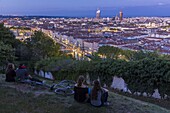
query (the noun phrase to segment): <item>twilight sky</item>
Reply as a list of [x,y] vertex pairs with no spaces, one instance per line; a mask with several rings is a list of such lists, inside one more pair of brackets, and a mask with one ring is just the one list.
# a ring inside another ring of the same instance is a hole
[[[170,16],[169,9],[170,11],[170,0],[0,0],[0,15],[2,14],[23,15],[43,15],[64,16],[94,16],[97,8],[100,8],[103,16],[108,16],[115,15],[120,11],[118,10],[123,10],[127,16],[139,15],[143,16],[144,15],[151,15],[152,17],[153,13],[155,16],[164,14],[166,16]],[[157,13],[154,12],[157,10]],[[111,13],[108,12],[113,12]]]

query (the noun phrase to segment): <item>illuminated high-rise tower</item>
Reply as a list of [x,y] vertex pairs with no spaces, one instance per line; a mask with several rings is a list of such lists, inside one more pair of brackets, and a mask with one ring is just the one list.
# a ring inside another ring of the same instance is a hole
[[119,13],[119,18],[121,22],[123,19],[123,12],[121,10]]
[[98,9],[96,12],[96,18],[99,19],[100,19],[101,11]]

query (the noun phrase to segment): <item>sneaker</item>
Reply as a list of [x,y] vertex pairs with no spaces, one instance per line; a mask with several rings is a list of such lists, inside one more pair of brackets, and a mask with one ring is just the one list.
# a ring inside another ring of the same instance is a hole
[[111,104],[108,102],[104,102],[105,107],[106,106],[109,106]]
[[45,84],[47,82],[44,80],[43,79],[42,84]]

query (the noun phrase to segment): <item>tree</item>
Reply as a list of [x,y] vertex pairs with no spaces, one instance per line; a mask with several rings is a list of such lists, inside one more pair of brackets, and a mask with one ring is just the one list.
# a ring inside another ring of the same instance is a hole
[[134,60],[141,60],[146,58],[153,59],[160,57],[160,54],[159,56],[157,52],[153,52],[143,51],[142,50],[140,51],[134,52],[131,59]]
[[117,59],[119,58],[119,55],[121,55],[123,51],[120,49],[116,47],[108,46],[103,46],[99,48],[98,53],[99,54],[100,54],[104,57],[114,59],[112,58]]
[[0,25],[0,39],[3,43],[4,41],[4,44],[8,44],[12,46],[13,47],[14,47],[15,41],[16,40],[15,37],[11,31],[7,28],[6,29],[2,23]]
[[18,61],[30,61],[32,56],[31,48],[25,43],[18,40],[17,43],[15,55],[16,55]]
[[6,63],[14,61],[15,57],[15,47],[14,49],[15,41],[15,37],[11,31],[7,28],[5,28],[3,24],[0,24],[0,66],[2,66],[6,65]]
[[59,44],[55,43],[53,39],[52,39],[48,36],[42,32],[40,31],[36,31],[32,36],[30,39],[25,42],[28,46],[29,47],[31,48],[32,57],[31,58],[32,60],[37,61],[43,59],[49,58],[50,57],[54,57],[59,55],[59,48],[60,48]]
[[0,63],[3,63],[0,65],[3,65],[7,63],[7,62],[11,62],[14,61],[15,55],[14,47],[13,49],[11,46],[12,45],[4,44],[1,40],[0,42],[0,46],[1,44],[0,49]]

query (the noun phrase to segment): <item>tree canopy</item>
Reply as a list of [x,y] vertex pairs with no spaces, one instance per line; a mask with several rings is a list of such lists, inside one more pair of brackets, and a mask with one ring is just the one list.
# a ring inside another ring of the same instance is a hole
[[2,65],[10,61],[13,61],[15,57],[15,51],[14,53],[15,49],[13,48],[11,47],[13,46],[6,44],[3,43],[5,42],[0,41],[0,46],[1,44],[0,49],[0,61],[1,65]]
[[40,31],[37,31],[31,36],[32,37],[25,41],[25,42],[27,45],[31,50],[31,60],[37,61],[40,60],[45,59],[50,57],[54,57],[59,55],[59,51],[60,47],[59,44],[55,43],[54,40],[47,35]]
[[5,28],[3,24],[0,24],[0,61],[1,65],[3,65],[10,61],[10,62],[14,60],[15,56],[15,38],[12,32],[7,28]]
[[[4,27],[4,25],[2,24],[0,24],[0,58],[1,66],[5,66],[7,62],[23,62],[33,66],[34,64],[35,63],[40,60],[49,58],[53,57],[57,57],[59,55],[59,51],[60,47],[53,39],[44,33],[40,31],[36,31],[31,37],[23,41],[16,39],[12,32],[11,32],[9,28]],[[32,64],[29,64],[30,63]]]
[[[121,49],[116,47],[110,46],[104,46],[100,47],[97,53],[98,55],[102,55],[102,57],[111,59],[121,59],[129,61],[134,61],[141,60],[145,58],[149,58],[153,59],[151,58],[163,57],[157,52],[151,52],[142,50],[140,51],[124,50]],[[167,59],[168,57],[165,55],[163,55],[164,58],[166,56]]]

